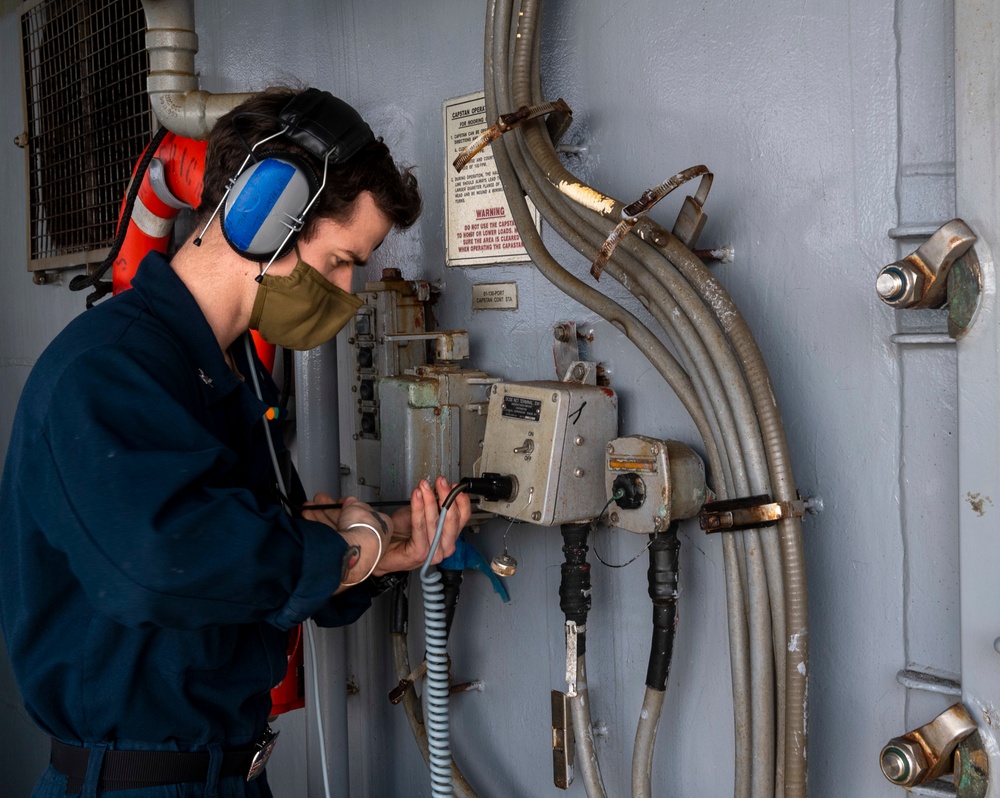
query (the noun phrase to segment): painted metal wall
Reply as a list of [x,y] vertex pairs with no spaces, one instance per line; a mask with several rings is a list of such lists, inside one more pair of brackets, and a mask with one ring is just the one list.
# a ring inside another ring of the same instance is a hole
[[[813,794],[841,798],[898,794],[879,773],[877,755],[887,738],[928,720],[943,704],[897,684],[895,673],[910,664],[948,673],[958,669],[954,413],[955,356],[948,348],[907,347],[889,341],[896,332],[940,324],[940,317],[896,315],[875,298],[876,269],[911,250],[917,241],[889,239],[888,230],[918,222],[945,221],[954,208],[951,4],[813,0],[762,4],[552,1],[546,6],[543,90],[566,99],[576,112],[569,138],[587,149],[566,163],[590,183],[626,201],[686,166],[704,162],[716,175],[702,244],[734,246],[735,262],[714,268],[751,324],[770,367],[802,494],[822,496],[825,510],[805,522],[812,632],[809,770]],[[662,381],[630,343],[524,265],[449,271],[444,264],[442,100],[482,88],[483,3],[301,2],[289,6],[251,0],[197,4],[202,88],[243,92],[281,81],[323,86],[355,103],[403,162],[417,164],[427,211],[414,229],[387,242],[371,261],[369,279],[389,265],[444,286],[439,325],[470,329],[474,365],[509,380],[552,378],[552,325],[567,319],[594,333],[588,357],[605,363],[622,404],[622,431],[696,442],[693,427]],[[484,689],[453,700],[455,758],[482,796],[558,795],[551,783],[548,693],[562,684],[564,654],[557,594],[561,542],[556,531],[520,525],[506,539],[521,567],[509,583],[512,602],[503,606],[482,576],[467,575],[453,635],[454,678],[483,680]],[[720,543],[687,524],[682,529],[681,621],[655,759],[656,795],[726,795],[732,780],[731,706]],[[643,691],[650,622],[643,559],[623,569],[602,567],[592,555],[594,587],[588,650],[591,696],[605,781],[613,795],[628,794],[631,746]],[[427,775],[399,709],[384,700],[392,681],[385,606],[381,603],[346,635],[349,677],[360,690],[349,696],[350,779],[354,795],[428,795]],[[37,353],[84,302],[61,286],[33,286],[24,269],[24,155],[9,144],[0,148],[4,291],[0,348],[0,442],[5,442],[17,394]],[[0,679],[0,769],[16,777],[14,796],[23,795],[45,753],[24,724],[10,677]],[[301,714],[283,721],[289,739],[273,770],[286,796],[319,794],[314,743]],[[6,2],[0,24],[2,143],[21,132],[16,3]],[[469,311],[472,283],[518,282],[518,312]],[[643,546],[639,536],[601,530],[592,543],[606,562],[623,563]],[[501,549],[504,525],[495,521],[473,540],[488,558]],[[588,266],[545,229],[546,245],[583,276]],[[600,285],[644,319],[647,314],[607,279]],[[669,227],[680,200],[658,205],[655,217]],[[411,660],[419,658],[419,623],[414,619]]]

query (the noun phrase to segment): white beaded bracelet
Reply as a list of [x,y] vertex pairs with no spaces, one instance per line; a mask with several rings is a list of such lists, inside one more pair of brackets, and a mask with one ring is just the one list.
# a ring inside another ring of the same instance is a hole
[[371,576],[378,564],[383,552],[383,544],[382,537],[378,530],[373,526],[369,524],[361,522],[357,522],[348,526],[344,531],[348,531],[360,527],[368,529],[375,535],[378,541],[379,547],[375,560],[370,570],[360,580],[353,582],[341,582],[341,587],[349,587],[357,585],[363,582]]

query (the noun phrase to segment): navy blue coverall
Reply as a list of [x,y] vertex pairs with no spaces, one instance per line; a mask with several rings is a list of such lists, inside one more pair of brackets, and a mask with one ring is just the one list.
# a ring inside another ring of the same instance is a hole
[[[18,406],[0,486],[0,619],[13,670],[29,714],[46,733],[63,742],[99,748],[217,751],[254,742],[263,733],[270,707],[269,689],[285,676],[288,629],[311,617],[329,627],[354,622],[372,601],[363,585],[332,597],[339,583],[346,542],[324,524],[291,517],[276,500],[275,479],[265,442],[263,416],[268,406],[230,368],[195,300],[163,257],[153,252],[141,264],[131,289],[78,316],[48,347],[32,370]],[[115,798],[168,798],[217,794],[221,798],[270,796],[265,777],[248,784],[237,776],[213,783],[109,792]],[[232,351],[241,375],[256,367],[272,402],[276,386],[255,356],[251,367],[238,340]],[[36,786],[35,797],[65,796],[65,778],[49,768]]]

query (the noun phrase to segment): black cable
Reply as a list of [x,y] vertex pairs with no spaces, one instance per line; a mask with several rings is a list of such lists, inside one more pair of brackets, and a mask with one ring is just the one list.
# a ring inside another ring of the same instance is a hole
[[458,602],[463,578],[463,570],[443,568],[439,564],[438,569],[441,576],[445,606],[445,624],[446,636],[449,636]]
[[69,283],[69,290],[77,291],[96,286],[96,290],[86,298],[86,308],[90,309],[93,304],[112,290],[113,283],[105,281],[99,282],[118,256],[125,239],[135,203],[145,175],[157,149],[169,131],[161,126],[144,152],[128,190],[125,206],[119,220],[118,227],[109,252],[104,261],[89,275],[76,275]]
[[278,405],[283,411],[287,409],[287,405],[292,391],[294,367],[294,362],[293,351],[286,348],[282,348],[282,356],[283,378],[282,385],[278,399]]
[[646,681],[647,688],[661,692],[665,691],[671,663],[675,633],[680,542],[677,536],[677,524],[673,523],[666,531],[652,535],[649,549],[648,592],[653,604],[653,632]]
[[[587,561],[587,539],[591,528],[591,524],[562,524],[561,531],[564,543],[562,548],[565,559],[561,567],[561,580],[559,589],[560,607],[564,614],[567,622],[575,622],[578,627],[585,627],[591,603],[590,565]],[[585,652],[585,636],[580,632],[577,642],[577,656],[583,656]]]

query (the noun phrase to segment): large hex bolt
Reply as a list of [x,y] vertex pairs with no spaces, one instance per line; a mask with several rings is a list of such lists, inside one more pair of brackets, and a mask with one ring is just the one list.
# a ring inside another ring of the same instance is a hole
[[920,782],[923,775],[927,770],[927,762],[923,751],[917,743],[903,738],[893,738],[882,750],[880,761],[882,772],[888,780],[900,786],[908,788],[913,786]]
[[880,272],[876,281],[876,291],[882,301],[895,308],[933,308],[942,306],[947,298],[946,286],[948,274],[953,264],[969,250],[976,241],[976,236],[962,219],[953,219],[940,227],[916,250],[902,259],[886,266]]

